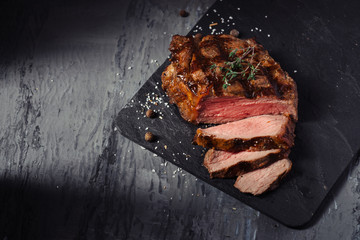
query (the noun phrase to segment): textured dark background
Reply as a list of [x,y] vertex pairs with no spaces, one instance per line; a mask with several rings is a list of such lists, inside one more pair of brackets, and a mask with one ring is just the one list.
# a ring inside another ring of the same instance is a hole
[[[121,136],[113,124],[118,112],[168,56],[167,48],[172,34],[186,34],[202,16],[214,1],[103,1],[47,1],[43,0],[19,1],[4,1],[0,3],[0,180],[0,239],[225,239],[360,239],[360,208],[358,183],[360,174],[357,164],[353,164],[331,193],[312,224],[307,229],[297,230],[287,228],[181,170]],[[182,18],[177,15],[181,8],[191,12],[188,18]]]

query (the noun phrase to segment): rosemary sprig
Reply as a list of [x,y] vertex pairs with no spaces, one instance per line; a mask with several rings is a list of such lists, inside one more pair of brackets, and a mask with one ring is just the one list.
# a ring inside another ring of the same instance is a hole
[[[236,58],[232,61],[229,61],[225,62],[225,66],[224,67],[214,64],[210,66],[210,69],[215,70],[219,68],[223,74],[223,83],[224,81],[223,88],[225,89],[232,84],[229,83],[232,79],[240,75],[242,79],[253,80],[255,79],[256,72],[260,69],[258,69],[260,62],[255,66],[252,64],[253,60],[253,58],[255,55],[254,51],[254,47],[249,47],[245,49],[244,49],[243,53],[240,57],[235,57],[238,50],[237,48],[233,50],[229,53],[229,58]],[[246,56],[247,57],[251,57],[249,61],[245,61]]]

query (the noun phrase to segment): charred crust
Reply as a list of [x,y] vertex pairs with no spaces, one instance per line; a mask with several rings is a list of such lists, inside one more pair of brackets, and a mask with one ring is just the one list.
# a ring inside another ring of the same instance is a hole
[[[216,138],[215,136],[202,135],[201,130],[198,130],[194,138],[193,142],[194,144],[202,146],[206,148],[214,148],[218,150],[229,151],[235,152],[242,151],[249,149],[253,151],[261,150],[278,149],[285,149],[283,150],[289,149],[292,145],[288,145],[288,142],[282,137],[272,137],[268,136],[262,137],[257,137],[250,139],[242,139],[236,138],[228,140]],[[290,134],[286,134],[286,137],[290,136]]]

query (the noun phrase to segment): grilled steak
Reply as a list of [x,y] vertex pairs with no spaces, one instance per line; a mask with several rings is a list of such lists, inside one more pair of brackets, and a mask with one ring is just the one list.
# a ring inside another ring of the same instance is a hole
[[265,167],[270,164],[277,160],[282,159],[288,156],[289,151],[282,151],[279,149],[274,149],[262,151],[249,151],[233,152],[221,151],[210,149],[206,154],[204,160],[204,166],[208,169],[211,178],[228,178],[235,177],[240,175],[260,168]]
[[273,188],[276,184],[291,168],[291,161],[287,159],[291,148],[294,143],[294,133],[295,123],[298,119],[297,110],[298,98],[296,85],[294,81],[269,54],[264,48],[253,39],[239,39],[230,35],[210,35],[203,37],[197,35],[196,37],[175,35],[172,39],[169,50],[172,52],[171,63],[162,74],[162,88],[166,91],[171,103],[176,104],[182,117],[189,122],[196,124],[203,123],[222,124],[204,129],[197,129],[193,142],[207,148],[212,148],[205,154],[204,165],[208,170],[211,178],[216,177],[222,178],[239,176],[236,181],[235,186],[241,191],[257,195]]
[[280,180],[290,171],[292,164],[290,160],[285,158],[274,163],[267,167],[256,170],[240,175],[235,182],[234,186],[242,192],[246,193],[250,193],[254,195],[258,195],[264,193],[265,191],[272,190],[277,187]]
[[261,116],[256,116],[204,129],[197,129],[193,142],[204,147],[227,151],[235,151],[252,150],[250,151],[273,149],[279,148],[282,149],[287,149],[293,146],[294,136],[294,122],[289,117],[281,115],[259,115]]
[[[171,63],[162,74],[162,86],[169,97],[171,102],[177,105],[183,118],[193,123],[224,123],[238,120],[248,117],[266,114],[283,114],[297,121],[297,94],[296,85],[293,80],[268,53],[264,48],[253,39],[242,40],[230,35],[209,35],[202,38],[197,38],[175,35],[170,45],[170,50],[172,54]],[[229,85],[224,89],[224,79],[228,73],[224,69],[237,59],[241,59],[241,65],[245,68],[243,72],[234,73],[227,81]]]

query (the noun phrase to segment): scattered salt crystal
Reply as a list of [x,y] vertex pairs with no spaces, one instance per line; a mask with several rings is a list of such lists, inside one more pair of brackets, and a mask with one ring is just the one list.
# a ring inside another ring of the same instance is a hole
[[240,6],[239,8],[236,9],[239,10],[240,10]]
[[131,67],[130,65],[128,68],[129,70],[133,68]]
[[155,173],[155,169],[152,169],[152,172]]
[[297,70],[294,70],[294,73],[297,73]]
[[270,34],[267,34],[268,37],[270,37]]

